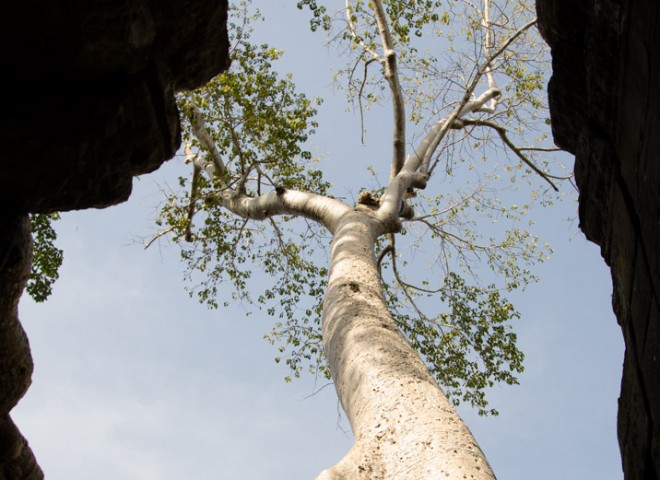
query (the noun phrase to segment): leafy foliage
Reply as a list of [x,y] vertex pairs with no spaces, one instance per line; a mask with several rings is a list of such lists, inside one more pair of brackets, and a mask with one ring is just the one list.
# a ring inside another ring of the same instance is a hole
[[[523,0],[492,1],[488,40],[483,25],[482,2],[467,2],[460,0],[418,0],[412,1],[384,0],[398,61],[398,70],[409,122],[420,127],[413,132],[415,140],[421,138],[435,121],[450,114],[461,99],[480,66],[484,65],[489,56],[533,20],[535,13],[534,5]],[[516,144],[530,147],[546,141],[548,130],[545,122],[549,117],[544,88],[548,80],[549,52],[535,27],[523,31],[516,41],[490,63],[493,78],[503,93],[496,111],[474,116],[484,120],[495,121],[513,136]],[[336,74],[337,87],[344,91],[350,104],[361,110],[384,104],[390,95],[383,72],[383,47],[371,1],[355,0],[347,2],[347,10],[333,6],[336,2],[316,0],[301,3],[309,7],[315,18],[322,16],[331,42],[346,61]],[[480,125],[452,132],[450,140],[439,149],[436,156],[440,162],[456,156],[449,149],[457,145],[464,153],[464,159],[474,159],[484,156],[508,156],[512,163],[504,173],[518,183],[532,172],[505,147],[494,130]],[[529,159],[547,166],[545,153],[528,150]],[[479,88],[486,88],[488,81],[484,78],[479,81]]]
[[422,356],[439,383],[445,387],[445,392],[455,405],[465,402],[477,408],[480,415],[497,415],[497,409],[486,409],[488,403],[485,396],[486,389],[500,382],[511,385],[519,383],[515,375],[522,372],[524,355],[516,346],[516,337],[510,322],[521,317],[512,304],[504,299],[494,284],[484,287],[469,285],[458,274],[451,272],[445,277],[443,286],[435,293],[448,310],[431,319],[418,312],[406,313],[401,297],[390,288],[386,289],[387,299],[398,325],[414,347]]
[[[208,157],[193,133],[194,109],[200,112],[226,167],[226,173],[213,181],[201,176],[192,191],[188,178],[179,178],[179,190],[171,193],[162,208],[159,225],[172,230],[174,240],[181,245],[181,256],[187,266],[186,276],[190,293],[212,308],[219,307],[218,298],[225,296],[224,304],[235,301],[253,304],[275,319],[273,330],[266,338],[277,345],[281,355],[275,360],[284,362],[296,378],[306,367],[327,377],[327,370],[322,360],[319,325],[327,268],[319,266],[315,247],[328,245],[319,227],[294,218],[281,218],[264,223],[241,218],[206,200],[224,189],[244,189],[248,195],[256,196],[278,187],[326,194],[329,186],[316,166],[319,160],[302,147],[316,127],[314,102],[296,91],[290,76],[280,76],[272,65],[283,53],[266,45],[254,45],[248,42],[251,32],[243,8],[234,8],[233,25],[232,69],[215,78],[200,90],[179,95],[179,105],[184,115],[184,139],[199,151],[198,155]],[[251,281],[255,271],[259,274],[261,292]],[[192,223],[189,215],[190,205],[194,206],[195,215]],[[189,231],[191,243],[184,241]],[[249,21],[259,19],[258,12]],[[271,281],[264,281],[264,273]]]
[[55,282],[59,277],[59,270],[63,261],[63,252],[55,246],[54,242],[58,237],[52,225],[53,222],[59,220],[60,216],[56,213],[50,214],[35,214],[30,216],[33,237],[34,241],[33,248],[33,258],[30,277],[26,289],[28,294],[37,302],[43,302],[51,295],[53,286]]
[[[221,179],[233,187],[242,180],[247,188],[252,187],[251,193],[260,193],[264,186],[273,187],[277,186],[324,193],[327,185],[322,181],[320,171],[313,168],[314,161],[310,152],[301,148],[317,125],[313,118],[316,113],[312,102],[303,95],[295,93],[295,87],[290,78],[280,78],[272,68],[272,62],[281,57],[281,52],[266,45],[254,46],[241,37],[233,50],[231,71],[216,77],[202,89],[194,92],[181,94],[178,102],[184,117],[184,138],[199,148],[199,142],[191,132],[192,112],[193,106],[201,112],[206,123],[212,126],[212,138],[229,169],[229,178]],[[213,185],[207,184],[208,188],[201,193],[211,192]],[[251,181],[249,177],[254,172],[258,179]],[[298,156],[299,161],[290,161]]]
[[[497,383],[516,384],[524,360],[511,324],[521,316],[504,296],[535,281],[534,265],[545,260],[552,250],[521,226],[532,203],[549,202],[546,188],[538,188],[531,166],[549,148],[534,148],[546,139],[546,104],[540,93],[545,80],[546,53],[537,34],[530,28],[532,11],[523,0],[503,0],[489,18],[471,2],[424,0],[383,0],[399,62],[399,76],[410,124],[418,128],[412,142],[418,142],[435,124],[465,103],[464,94],[499,85],[501,93],[490,105],[472,112],[456,130],[449,133],[436,154],[430,172],[445,182],[428,188],[411,199],[418,213],[398,234],[379,238],[375,248],[380,257],[384,293],[394,319],[455,404],[466,401],[482,414],[496,414],[486,400],[486,391]],[[307,370],[316,375],[330,377],[322,352],[320,322],[327,273],[327,250],[330,240],[320,226],[289,215],[258,222],[232,214],[213,199],[226,192],[236,192],[252,198],[281,187],[330,196],[332,191],[307,144],[318,125],[314,119],[319,102],[296,92],[291,76],[278,74],[276,63],[283,53],[269,46],[251,44],[251,24],[261,16],[244,1],[234,7],[230,23],[233,44],[231,69],[201,89],[179,96],[186,141],[196,166],[216,164],[213,178],[179,179],[179,189],[168,194],[159,223],[181,247],[190,293],[213,308],[236,300],[263,310],[276,321],[267,340],[278,346],[277,360],[291,369],[287,381]],[[336,77],[358,109],[378,104],[391,93],[384,77],[384,42],[371,1],[352,0],[343,7],[321,0],[299,0],[296,7],[310,11],[310,29],[327,31],[349,61]],[[194,132],[199,123],[206,126],[223,165],[220,172],[214,154]],[[431,266],[420,268],[418,259],[410,279],[403,274],[416,253],[426,250]],[[533,186],[522,206],[509,201],[512,195],[520,195],[526,182]],[[376,179],[373,198],[377,199],[385,189]],[[543,159],[538,170],[546,176],[548,164]],[[259,283],[252,282],[255,271],[259,273]],[[511,43],[496,56],[493,51]],[[433,43],[417,42],[428,37]],[[463,185],[449,192],[454,183]]]

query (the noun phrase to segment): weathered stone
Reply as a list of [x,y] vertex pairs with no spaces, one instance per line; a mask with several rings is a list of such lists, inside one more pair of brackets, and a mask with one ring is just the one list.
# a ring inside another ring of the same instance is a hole
[[[25,440],[11,420],[8,413],[18,402],[30,385],[33,365],[27,338],[18,318],[18,301],[28,279],[32,260],[32,245],[28,215],[0,213],[0,299],[0,479],[16,479],[37,480],[43,477]],[[14,475],[17,470],[28,474],[19,476]]]
[[226,1],[192,0],[176,2],[153,2],[146,0],[92,1],[65,8],[64,4],[39,0],[11,2],[9,11],[0,16],[0,52],[7,67],[3,73],[5,99],[0,115],[0,137],[3,147],[0,157],[0,202],[22,212],[62,210],[107,206],[125,200],[130,193],[133,176],[152,171],[174,154],[180,143],[180,132],[174,97],[175,90],[200,85],[227,67]]
[[0,231],[0,412],[7,412],[13,408],[29,387],[33,366],[29,351],[28,339],[18,320],[18,301],[29,276],[31,263],[32,246],[29,221],[26,215],[0,215],[0,223],[3,227]]
[[0,320],[0,480],[38,480],[44,477],[27,443],[8,414],[29,387],[33,367],[27,338],[18,320],[17,305],[30,271],[31,243],[27,213],[109,206],[129,198],[133,176],[154,170],[175,153],[180,144],[180,129],[174,95],[177,90],[197,87],[228,67],[227,0],[189,0],[154,2],[150,0],[99,0],[71,3],[42,0],[23,0],[5,4],[0,19],[0,53],[5,67],[2,73],[4,100],[0,115]]
[[600,246],[603,257],[611,268],[614,288],[613,306],[624,335],[626,350],[619,410],[619,437],[626,480],[660,480],[660,137],[660,15],[660,5],[654,0],[590,0],[583,2],[564,0],[537,0],[539,27],[552,49],[553,77],[548,87],[555,142],[576,155],[575,174],[580,191],[579,210],[581,227],[586,236]]

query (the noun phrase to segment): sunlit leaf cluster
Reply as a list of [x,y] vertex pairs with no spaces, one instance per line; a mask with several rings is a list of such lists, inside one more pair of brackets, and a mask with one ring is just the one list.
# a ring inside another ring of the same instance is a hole
[[[431,371],[455,405],[464,402],[478,409],[480,415],[497,414],[497,409],[487,409],[486,389],[502,382],[510,385],[519,383],[515,375],[523,371],[523,353],[518,349],[511,322],[520,316],[511,303],[502,297],[495,285],[484,287],[469,284],[461,276],[452,272],[445,276],[442,286],[431,293],[442,303],[441,313],[432,318],[411,310],[400,291],[386,289],[388,302],[398,325],[416,350],[422,355]],[[429,295],[431,290],[423,294]]]
[[34,242],[32,263],[30,276],[26,289],[28,294],[37,302],[43,302],[51,295],[54,284],[59,277],[59,270],[63,261],[63,251],[54,245],[57,235],[51,223],[61,219],[58,213],[50,214],[34,214],[30,216],[32,233]]
[[229,178],[221,178],[226,187],[235,188],[240,185],[254,193],[260,193],[266,187],[283,187],[323,193],[327,187],[310,151],[302,147],[317,126],[315,105],[321,100],[310,100],[303,94],[297,92],[290,76],[279,75],[273,68],[272,63],[282,56],[282,52],[265,44],[257,45],[250,43],[250,24],[234,22],[232,64],[229,71],[214,78],[201,89],[180,94],[178,100],[179,106],[183,114],[184,139],[199,148],[199,142],[192,133],[193,108],[197,109],[210,129],[211,136],[228,170]]
[[[425,213],[406,223],[406,228],[397,236],[396,249],[382,259],[381,272],[387,300],[394,317],[402,331],[422,356],[430,370],[456,405],[463,402],[475,407],[481,415],[497,414],[497,410],[488,407],[487,390],[497,383],[516,384],[522,369],[523,354],[516,345],[515,323],[521,316],[504,296],[524,289],[537,280],[533,267],[547,259],[552,250],[526,230],[509,226],[520,222],[523,215],[515,205],[504,206],[491,197],[483,186],[474,190],[453,195],[441,194],[434,198],[421,198],[419,202],[430,206]],[[377,249],[384,251],[388,245],[381,239]],[[484,223],[485,218],[493,222],[489,228]],[[484,238],[484,230],[488,230],[492,236]]]
[[279,187],[325,194],[329,187],[310,152],[303,146],[317,126],[315,119],[317,102],[297,92],[290,76],[279,74],[272,65],[283,53],[269,46],[250,44],[251,25],[260,15],[250,15],[240,6],[234,8],[231,21],[233,46],[231,68],[200,89],[179,95],[179,105],[183,115],[184,138],[207,164],[212,165],[210,156],[193,133],[195,110],[201,114],[226,169],[225,173],[212,178],[202,173],[194,182],[188,177],[181,177],[177,188],[170,191],[162,206],[158,224],[181,248],[181,256],[187,267],[185,275],[189,294],[213,309],[236,301],[263,311],[276,321],[267,339],[278,346],[280,354],[276,360],[284,363],[295,377],[307,368],[323,376],[329,375],[322,360],[319,323],[327,269],[318,265],[317,247],[325,248],[330,241],[319,233],[320,227],[292,217],[277,217],[265,222],[247,220],[233,214],[210,199],[219,192],[230,189],[255,197]]

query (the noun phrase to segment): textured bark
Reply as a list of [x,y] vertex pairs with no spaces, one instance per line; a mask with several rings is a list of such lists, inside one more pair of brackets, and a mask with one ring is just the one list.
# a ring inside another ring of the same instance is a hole
[[230,190],[226,190],[216,196],[215,201],[228,210],[246,219],[263,220],[270,217],[287,214],[304,216],[321,224],[333,232],[339,217],[348,209],[346,205],[337,200],[312,193],[280,188],[272,192],[257,197],[253,197]]
[[491,479],[495,478],[479,446],[419,357],[400,332],[390,314],[382,293],[374,252],[375,239],[384,231],[383,224],[366,211],[349,211],[343,215],[337,224],[332,245],[330,278],[324,306],[323,335],[326,354],[338,394],[355,436],[355,445],[338,464],[320,474],[318,480],[388,479],[407,480],[440,479]]

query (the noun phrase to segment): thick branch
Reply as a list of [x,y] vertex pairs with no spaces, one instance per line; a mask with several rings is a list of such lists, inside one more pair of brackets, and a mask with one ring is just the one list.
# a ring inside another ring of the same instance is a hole
[[466,94],[459,105],[450,116],[438,122],[437,134],[429,140],[422,159],[422,171],[430,176],[435,166],[429,167],[431,159],[449,129],[463,128],[462,120],[465,115],[479,111],[490,101],[501,96],[501,91],[496,88],[490,88],[476,99],[468,100],[478,81],[476,77],[468,89],[469,94]]
[[258,220],[263,220],[278,215],[300,215],[318,222],[325,226],[330,232],[334,232],[336,223],[340,216],[350,209],[346,204],[332,198],[307,192],[286,189],[279,187],[275,191],[256,197],[251,197],[246,194],[228,190],[224,190],[209,197],[208,201],[216,203],[244,218]]
[[210,135],[206,127],[203,116],[199,110],[194,106],[191,121],[191,125],[193,133],[207,152],[210,154],[215,170],[215,175],[220,176],[224,176],[227,172],[227,171],[221,156]]
[[195,203],[197,190],[202,168],[197,163],[197,155],[193,154],[190,142],[186,141],[185,143],[184,152],[186,156],[185,163],[192,163],[193,167],[193,174],[191,182],[191,186],[187,217],[187,224],[184,239],[189,242],[192,242],[192,222],[195,212]]
[[[247,175],[247,169],[239,179],[237,190],[227,187],[207,197],[206,201],[220,205],[237,215],[247,219],[263,220],[274,216],[287,214],[298,215],[317,221],[333,232],[338,218],[350,208],[346,205],[337,200],[325,196],[278,187],[273,192],[255,197],[251,197],[244,192],[244,185]],[[205,122],[199,110],[194,108],[193,113],[192,126],[193,133],[198,139],[204,148],[211,156],[215,169],[211,172],[217,176],[224,176],[228,173],[219,152],[205,126]]]
[[405,155],[405,108],[401,85],[400,85],[394,42],[389,27],[386,15],[381,0],[371,0],[374,10],[379,32],[383,46],[384,54],[383,64],[385,69],[385,77],[389,85],[392,96],[394,121],[393,132],[393,157],[390,175],[390,180],[394,179],[404,165]]
[[[492,56],[493,38],[490,17],[490,0],[484,0],[484,5],[482,15],[482,25],[484,29],[484,50],[488,59]],[[489,63],[486,68],[485,73],[488,83],[489,89],[497,88],[492,68],[492,63]],[[486,110],[491,113],[495,112],[497,105],[498,97],[494,97]]]
[[535,20],[522,27],[513,35],[498,49],[488,57],[478,70],[459,104],[448,117],[437,122],[433,126],[412,155],[408,156],[403,166],[391,180],[381,200],[381,205],[377,215],[380,220],[391,229],[396,229],[399,217],[404,210],[404,192],[411,188],[424,188],[434,166],[429,169],[430,161],[437,148],[449,129],[456,128],[461,128],[465,125],[464,116],[484,109],[487,103],[496,99],[502,94],[496,86],[492,86],[475,99],[470,99],[480,80],[489,70],[491,63],[506,50],[509,45],[525,31],[535,24]]

